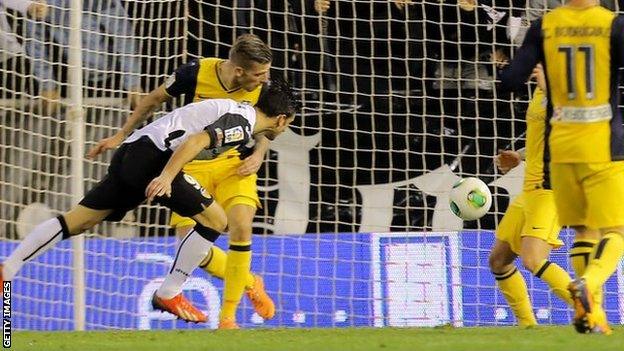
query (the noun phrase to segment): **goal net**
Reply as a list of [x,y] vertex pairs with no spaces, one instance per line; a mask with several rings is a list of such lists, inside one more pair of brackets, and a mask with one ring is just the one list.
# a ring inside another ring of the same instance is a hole
[[[81,135],[72,123],[80,120],[71,96],[81,95],[85,151],[116,131],[127,118],[136,99],[159,86],[180,65],[198,57],[226,57],[235,37],[245,32],[257,34],[274,49],[273,75],[285,76],[299,91],[304,107],[289,130],[274,141],[259,174],[258,188],[262,204],[254,221],[252,270],[262,275],[278,309],[275,319],[263,321],[243,297],[237,319],[242,326],[295,326],[318,327],[363,326],[509,325],[516,323],[489,270],[487,258],[494,239],[492,232],[511,199],[522,189],[522,166],[505,175],[498,174],[492,159],[498,149],[521,149],[525,133],[524,115],[530,92],[512,97],[496,92],[494,61],[511,58],[527,27],[544,9],[528,8],[523,1],[483,2],[333,0],[324,12],[310,0],[139,0],[50,0],[46,18],[35,18],[26,9],[0,7],[0,229],[0,254],[5,258],[35,224],[69,209],[75,202],[72,180],[78,179],[85,192],[104,176],[112,152],[93,161],[72,155],[72,146]],[[76,286],[72,272],[77,263],[69,240],[24,267],[13,283],[13,323],[15,328],[41,330],[126,328],[131,329],[216,328],[223,283],[198,269],[189,280],[184,292],[210,317],[207,325],[188,325],[151,309],[150,298],[171,263],[178,242],[167,224],[169,213],[165,208],[143,205],[118,223],[105,223],[88,232],[84,251],[84,286]],[[448,191],[457,178],[475,175],[490,185],[494,198],[491,212],[479,221],[462,223],[448,209]],[[572,312],[539,281],[524,271],[539,323],[569,324]],[[606,286],[606,308],[611,322],[624,320],[622,267]],[[563,230],[564,248],[554,251],[551,260],[569,269],[566,248],[571,247],[572,235]],[[71,26],[71,4],[78,4],[81,26]],[[174,99],[153,114],[155,118],[183,103]],[[73,308],[81,290],[85,297],[85,312]],[[69,63],[77,44],[80,51],[79,62]],[[227,248],[226,235],[216,244]],[[76,173],[76,163],[83,165],[83,172]],[[84,327],[79,321],[84,312]]]

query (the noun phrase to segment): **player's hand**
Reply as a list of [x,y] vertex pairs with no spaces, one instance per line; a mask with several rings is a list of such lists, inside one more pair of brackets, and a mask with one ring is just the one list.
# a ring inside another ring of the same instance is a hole
[[108,138],[103,139],[99,141],[97,145],[90,150],[87,155],[87,158],[93,159],[100,154],[108,150],[114,149],[118,147],[123,141],[126,137],[120,131],[114,135]]
[[59,90],[52,88],[53,89],[43,90],[40,94],[39,105],[36,105],[36,110],[40,113],[46,116],[55,116],[59,110],[61,99]]
[[498,168],[502,174],[506,174],[508,172],[512,169],[520,164],[522,159],[521,155],[517,152],[512,150],[499,150],[498,154],[495,158],[495,163]]
[[160,197],[164,196],[171,197],[172,187],[171,188],[172,179],[169,177],[162,174],[161,175],[153,179],[147,187],[145,193],[148,203],[152,202],[155,197]]
[[253,152],[250,156],[243,160],[242,165],[237,169],[237,174],[241,176],[247,176],[256,173],[259,169],[262,164],[264,159],[264,155],[262,155],[257,152]]
[[45,0],[39,0],[34,2],[27,8],[27,12],[28,16],[34,19],[43,19],[47,16],[49,8]]
[[314,8],[317,13],[322,14],[328,10],[329,10],[330,6],[330,0],[315,0],[314,3]]
[[537,83],[538,87],[544,91],[546,91],[547,87],[546,81],[543,69],[543,67],[541,64],[537,64],[535,68],[533,70],[531,77],[531,79],[535,79],[536,83]]

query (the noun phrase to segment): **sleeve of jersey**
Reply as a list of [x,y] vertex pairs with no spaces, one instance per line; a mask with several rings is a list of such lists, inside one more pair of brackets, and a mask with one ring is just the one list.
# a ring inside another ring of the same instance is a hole
[[541,61],[542,53],[541,19],[534,22],[529,29],[526,35],[523,43],[516,53],[514,58],[510,65],[506,67],[499,72],[501,83],[500,88],[504,91],[509,92],[518,90],[523,87],[535,66]]
[[612,25],[611,34],[612,46],[614,49],[613,53],[615,54],[614,60],[617,67],[624,68],[624,16],[617,16],[614,20]]
[[193,60],[181,66],[169,77],[165,83],[165,90],[170,96],[177,97],[184,94],[192,94],[195,89],[197,82],[197,77],[199,69],[199,60]]
[[247,141],[251,137],[250,133],[251,127],[249,121],[243,116],[239,114],[227,113],[211,124],[204,129],[210,136],[211,140],[209,147],[207,148],[212,148],[226,146],[234,146],[239,145]]

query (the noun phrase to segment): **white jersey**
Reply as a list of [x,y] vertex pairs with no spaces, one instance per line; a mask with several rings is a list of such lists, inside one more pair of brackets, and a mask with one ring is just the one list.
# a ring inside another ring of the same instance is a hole
[[131,143],[144,136],[149,137],[158,149],[165,151],[169,150],[173,151],[178,147],[190,136],[199,132],[204,131],[210,135],[211,143],[197,158],[202,159],[210,159],[215,157],[227,150],[246,144],[252,139],[252,133],[256,120],[256,114],[254,108],[246,103],[241,103],[228,99],[209,99],[190,104],[175,110],[142,128],[136,131],[123,142]]

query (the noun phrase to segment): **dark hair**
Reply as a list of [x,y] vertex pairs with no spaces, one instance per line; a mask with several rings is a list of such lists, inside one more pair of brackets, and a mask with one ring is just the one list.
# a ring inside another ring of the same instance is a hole
[[292,116],[301,109],[301,105],[299,99],[290,86],[286,81],[278,78],[272,78],[269,82],[263,85],[256,106],[269,117],[275,117],[282,114],[288,116]]
[[237,38],[229,52],[229,59],[236,64],[246,69],[250,67],[252,62],[263,64],[271,63],[273,58],[270,47],[254,34],[243,34]]

